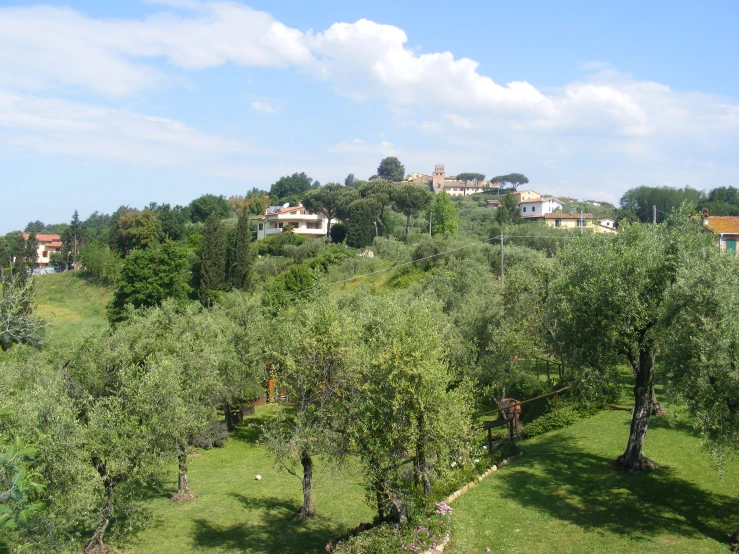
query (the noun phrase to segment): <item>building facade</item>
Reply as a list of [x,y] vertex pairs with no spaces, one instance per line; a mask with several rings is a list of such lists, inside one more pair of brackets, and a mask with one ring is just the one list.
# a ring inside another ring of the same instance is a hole
[[517,203],[541,199],[543,197],[538,192],[531,190],[522,190],[524,191],[519,191],[511,193],[513,197]]
[[563,204],[558,199],[550,197],[539,197],[541,198],[517,202],[517,206],[520,210],[521,218],[539,218],[563,208]]
[[432,178],[432,186],[434,193],[446,192],[448,194],[454,196],[466,196],[482,192],[491,186],[489,181],[461,181],[452,176],[449,177],[445,176],[445,165],[436,165],[434,171]]
[[[264,215],[254,218],[257,225],[257,240],[263,239],[276,234],[282,233],[285,227],[291,225],[294,233],[310,238],[326,237],[330,229],[328,219],[324,213],[320,211],[314,213],[303,207],[302,203],[298,203],[297,207],[287,204],[280,206],[271,206],[266,210]],[[331,224],[335,224],[336,220],[332,220]]]
[[[49,267],[51,254],[55,252],[60,252],[63,244],[60,235],[56,234],[44,234],[40,233],[35,236],[38,243],[37,252],[37,259],[36,266],[40,268]],[[24,241],[28,240],[30,236],[29,232],[23,234]]]
[[704,216],[704,220],[703,224],[705,229],[717,235],[719,248],[723,251],[737,253],[737,241],[739,241],[739,217],[735,216]]

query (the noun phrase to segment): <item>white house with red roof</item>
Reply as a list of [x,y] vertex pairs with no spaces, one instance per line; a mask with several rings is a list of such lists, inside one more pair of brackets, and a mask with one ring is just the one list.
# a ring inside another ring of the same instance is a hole
[[[61,252],[62,243],[60,235],[56,234],[48,234],[38,233],[35,237],[38,243],[37,252],[37,267],[41,268],[49,266],[51,252]],[[28,240],[30,236],[29,232],[23,234],[24,241]]]
[[[322,211],[313,212],[309,211],[300,203],[296,206],[291,206],[287,203],[281,206],[271,206],[266,210],[264,215],[254,218],[257,225],[257,240],[263,239],[276,234],[282,233],[285,227],[291,225],[294,233],[310,238],[325,237],[329,232],[328,219]],[[337,221],[332,220],[332,224]]]

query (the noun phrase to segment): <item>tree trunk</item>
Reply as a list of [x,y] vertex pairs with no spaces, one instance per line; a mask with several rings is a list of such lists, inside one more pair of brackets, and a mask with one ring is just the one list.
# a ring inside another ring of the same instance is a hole
[[654,364],[655,352],[651,341],[641,347],[639,353],[638,367],[634,367],[635,375],[634,397],[635,402],[627,447],[623,455],[619,456],[616,461],[617,465],[632,473],[650,469],[654,469],[655,465],[642,453],[643,445],[651,415],[654,373]]
[[656,396],[655,390],[653,385],[652,387],[652,405],[651,416],[660,416],[665,415],[665,410],[659,402]]
[[104,554],[108,552],[108,548],[104,541],[104,536],[112,516],[113,507],[111,501],[114,488],[114,484],[110,483],[106,485],[104,496],[103,505],[93,537],[88,541],[83,550],[88,554]]
[[425,451],[420,439],[425,433],[425,424],[423,414],[421,414],[418,419],[419,433],[419,440],[417,441],[416,452],[416,471],[423,487],[424,493],[426,497],[431,497],[432,488],[428,473],[426,461]]
[[227,430],[232,433],[235,429],[235,425],[232,416],[231,410],[231,406],[230,401],[224,404],[224,408],[225,421],[227,425]]
[[305,519],[313,517],[315,514],[315,509],[311,500],[311,494],[313,467],[313,462],[311,457],[306,449],[304,449],[301,458],[301,462],[303,469],[303,504],[298,513],[299,519]]
[[187,470],[187,445],[181,442],[178,446],[178,492],[171,498],[171,502],[180,503],[189,501],[197,498],[197,495],[192,492],[189,486],[189,482]]
[[729,543],[730,541],[730,545],[735,551],[739,550],[739,526],[737,529],[731,537]]
[[386,516],[384,506],[384,496],[382,484],[380,479],[376,477],[375,482],[375,493],[377,505],[378,519],[379,523],[385,521]]

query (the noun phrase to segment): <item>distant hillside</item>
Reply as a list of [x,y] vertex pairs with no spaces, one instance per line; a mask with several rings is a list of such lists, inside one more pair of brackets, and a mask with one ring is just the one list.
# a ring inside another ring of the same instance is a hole
[[106,305],[112,300],[113,290],[89,279],[81,271],[70,271],[58,274],[35,276],[37,314],[50,324],[48,338],[50,344],[57,344],[70,340],[80,331],[107,326]]

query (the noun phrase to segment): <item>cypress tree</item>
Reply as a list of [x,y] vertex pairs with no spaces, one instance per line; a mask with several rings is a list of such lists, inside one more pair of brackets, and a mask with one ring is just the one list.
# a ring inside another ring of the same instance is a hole
[[200,302],[207,307],[212,305],[218,292],[225,290],[227,277],[226,272],[227,248],[225,232],[221,220],[212,212],[205,221],[201,257]]
[[235,251],[231,274],[231,282],[232,286],[241,290],[248,290],[251,283],[251,277],[255,251],[251,244],[250,215],[247,210],[242,210],[238,220],[236,238]]

